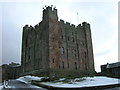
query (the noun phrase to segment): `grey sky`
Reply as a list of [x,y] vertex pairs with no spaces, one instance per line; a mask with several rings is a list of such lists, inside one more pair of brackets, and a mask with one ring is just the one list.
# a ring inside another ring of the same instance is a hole
[[58,15],[59,19],[62,19],[76,25],[78,24],[77,19],[77,12],[79,13],[78,15],[79,19],[79,23],[81,23],[85,21],[89,23],[90,23],[91,27],[93,44],[94,54],[95,63],[95,67],[96,71],[100,71],[100,65],[103,64],[115,62],[119,61],[118,60],[118,26],[117,22],[118,16],[118,6],[117,8],[118,3],[116,2],[80,2],[76,1],[76,3],[74,0],[70,2],[71,1],[66,0],[63,2],[52,2],[48,1],[48,2],[44,0],[45,1],[39,2],[26,2],[16,3],[10,2],[6,3],[2,3],[2,59],[3,63],[9,63],[13,61],[14,62],[20,63],[21,59],[21,47],[22,31],[22,27],[26,24],[28,24],[34,26],[34,25],[39,23],[42,19],[42,7],[44,7],[46,5],[55,5],[58,10]]

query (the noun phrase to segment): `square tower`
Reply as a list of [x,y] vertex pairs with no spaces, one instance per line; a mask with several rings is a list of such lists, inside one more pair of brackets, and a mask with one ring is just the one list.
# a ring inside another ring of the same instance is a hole
[[31,74],[33,75],[44,76],[48,76],[52,78],[57,77],[65,77],[70,76],[75,77],[80,76],[93,75],[95,71],[94,70],[94,58],[93,53],[92,42],[91,33],[90,24],[83,22],[82,25],[80,24],[77,26],[73,25],[68,22],[65,23],[64,20],[62,20],[58,21],[57,9],[49,6],[43,10],[43,17],[41,22],[34,27],[30,26],[27,25],[23,27],[22,47],[22,52],[21,61],[22,71],[21,75]]

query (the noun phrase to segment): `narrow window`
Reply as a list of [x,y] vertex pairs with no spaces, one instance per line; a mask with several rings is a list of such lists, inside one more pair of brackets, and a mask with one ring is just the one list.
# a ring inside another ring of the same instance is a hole
[[68,64],[68,69],[69,67],[69,62]]
[[74,36],[73,38],[73,43],[74,41]]
[[64,47],[62,47],[61,50],[61,54],[64,54]]
[[54,60],[53,58],[53,62],[54,64]]
[[75,68],[77,71],[77,63],[75,61]]
[[30,59],[30,48],[29,46],[28,55],[28,59]]
[[74,50],[75,55],[76,57],[76,50]]
[[77,42],[77,44],[77,49],[79,46]]
[[68,37],[68,42],[69,40],[69,35]]
[[63,34],[61,37],[63,41]]
[[62,64],[64,70],[64,61],[62,61]]
[[85,44],[86,43],[82,42],[83,46],[85,46]]
[[86,51],[85,53],[84,51],[85,59],[87,56]]
[[68,48],[67,51],[68,53]]
[[28,58],[30,59],[30,54]]

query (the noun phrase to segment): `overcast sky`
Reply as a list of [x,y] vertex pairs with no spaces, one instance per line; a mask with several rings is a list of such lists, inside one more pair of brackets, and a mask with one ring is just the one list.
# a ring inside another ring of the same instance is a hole
[[[78,25],[77,14],[78,11],[78,15],[79,23],[81,23],[85,21],[89,23],[90,23],[91,27],[92,37],[94,54],[95,68],[96,71],[100,71],[100,65],[106,64],[107,62],[110,63],[118,62],[118,2],[116,2],[113,0],[113,2],[81,2],[74,0],[73,1],[69,0],[64,0],[63,2],[60,0],[55,1],[53,0],[43,0],[40,2],[10,2],[0,3],[0,9],[2,9],[2,63],[7,63],[13,62],[20,63],[21,61],[21,53],[22,27],[27,24],[34,26],[40,22],[41,22],[42,18],[42,9],[45,5],[49,6],[50,5],[56,6],[56,7],[58,10],[58,15],[59,19],[62,19],[73,24]],[[0,17],[1,19],[1,14]],[[1,40],[1,36],[0,38]]]

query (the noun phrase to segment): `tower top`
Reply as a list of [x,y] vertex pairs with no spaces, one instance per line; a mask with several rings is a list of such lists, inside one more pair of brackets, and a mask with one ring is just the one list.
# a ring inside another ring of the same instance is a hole
[[44,7],[43,8],[43,20],[47,20],[46,19],[51,17],[52,19],[55,18],[53,19],[58,19],[57,12],[57,11],[56,7],[53,7],[53,5],[49,6],[44,5],[46,6]]
[[51,10],[52,11],[57,10],[55,5],[53,8],[53,5],[49,6],[45,5],[45,7],[43,7],[43,10]]

